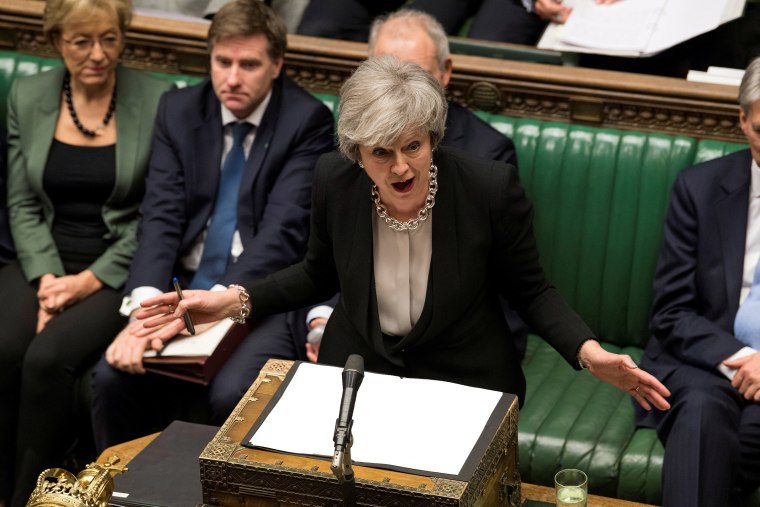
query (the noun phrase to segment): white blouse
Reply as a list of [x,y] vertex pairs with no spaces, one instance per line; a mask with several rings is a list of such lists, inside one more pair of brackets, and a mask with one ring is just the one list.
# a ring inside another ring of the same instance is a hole
[[420,317],[425,301],[432,251],[432,209],[428,219],[420,224],[416,230],[397,231],[392,229],[373,211],[373,247],[375,287],[378,306],[379,319],[381,331],[385,334],[395,336],[404,336],[409,333]]

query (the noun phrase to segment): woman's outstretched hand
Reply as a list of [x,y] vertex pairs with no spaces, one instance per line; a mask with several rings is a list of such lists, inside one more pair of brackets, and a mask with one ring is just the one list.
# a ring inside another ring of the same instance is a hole
[[141,302],[142,309],[134,315],[143,322],[144,331],[139,332],[145,336],[151,335],[155,330],[154,328],[163,326],[158,334],[153,336],[154,340],[167,340],[185,329],[185,325],[183,316],[190,311],[193,322],[199,324],[214,322],[239,314],[241,305],[238,291],[233,288],[218,291],[192,290],[183,290],[183,300],[179,301],[176,292],[168,292]]
[[579,353],[579,358],[593,375],[601,380],[619,388],[629,394],[646,410],[651,410],[652,406],[662,410],[670,409],[670,405],[665,398],[670,396],[669,390],[652,375],[640,369],[629,355],[612,353],[605,351],[596,340],[588,340],[582,346]]

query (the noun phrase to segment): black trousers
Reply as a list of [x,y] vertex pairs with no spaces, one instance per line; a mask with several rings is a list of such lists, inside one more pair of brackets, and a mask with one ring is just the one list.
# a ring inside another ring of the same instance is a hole
[[665,447],[663,470],[663,507],[724,507],[732,504],[729,499],[734,489],[752,490],[760,484],[760,404],[746,401],[720,373],[684,365],[670,375],[665,381],[672,394],[670,399],[672,406],[656,429]]
[[411,0],[393,0],[382,2],[376,2],[369,0],[311,0],[305,10],[297,31],[298,34],[367,42],[369,35],[369,27],[376,16],[394,11],[405,6],[428,13],[440,22],[448,34],[456,34],[468,17],[474,14],[481,0]]
[[125,319],[118,314],[121,297],[120,291],[104,288],[55,316],[40,334],[35,334],[38,306],[35,285],[26,281],[18,263],[13,262],[0,269],[0,368],[0,489],[0,498],[12,498],[11,507],[24,506],[40,472],[47,468],[61,466],[66,452],[77,438],[77,396],[78,378],[94,363],[116,334],[125,324]]
[[130,374],[111,367],[102,357],[96,366],[93,377],[94,396],[92,410],[93,427],[98,453],[110,446],[162,430],[174,419],[218,425],[223,423],[258,375],[259,371],[269,358],[290,359],[305,359],[305,344],[294,335],[288,314],[278,314],[261,320],[230,357],[208,387],[152,373],[141,375]]

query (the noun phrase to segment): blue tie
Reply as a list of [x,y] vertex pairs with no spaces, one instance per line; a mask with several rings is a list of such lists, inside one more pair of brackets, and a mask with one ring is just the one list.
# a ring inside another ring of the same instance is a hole
[[756,350],[760,350],[760,262],[758,262],[755,272],[752,286],[747,297],[741,305],[736,315],[734,326],[734,334],[742,342]]
[[253,127],[249,122],[239,122],[234,124],[232,128],[233,138],[233,145],[224,162],[221,174],[217,197],[208,228],[201,261],[189,288],[207,290],[214,286],[225,273],[230,258],[233,235],[236,229],[238,196],[240,186],[245,167],[245,154],[243,146],[244,139]]

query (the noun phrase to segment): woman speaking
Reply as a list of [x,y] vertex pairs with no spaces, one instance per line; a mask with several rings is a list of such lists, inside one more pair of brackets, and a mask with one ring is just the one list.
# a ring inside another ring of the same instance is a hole
[[187,291],[181,303],[174,294],[165,294],[144,302],[145,333],[153,339],[154,348],[184,327],[181,317],[188,309],[198,321],[265,315],[321,302],[340,292],[340,299],[326,327],[318,361],[341,367],[352,353],[363,355],[367,370],[394,375],[442,380],[517,394],[522,402],[526,384],[498,298],[501,294],[535,332],[544,338],[575,368],[587,367],[596,376],[630,393],[644,407],[668,408],[668,390],[626,356],[604,352],[590,330],[547,281],[540,265],[532,228],[532,208],[518,180],[515,168],[499,162],[472,159],[457,150],[437,146],[444,133],[446,106],[443,90],[433,77],[416,65],[385,57],[365,61],[347,81],[341,92],[338,134],[340,153],[323,156],[317,164],[308,252],[302,262],[257,282],[246,280],[224,292]]

